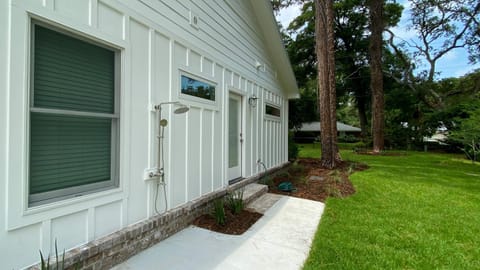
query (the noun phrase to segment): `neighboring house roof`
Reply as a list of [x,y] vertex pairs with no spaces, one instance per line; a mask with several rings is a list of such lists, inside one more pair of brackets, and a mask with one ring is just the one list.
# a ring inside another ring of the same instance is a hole
[[[309,123],[303,123],[301,128],[297,131],[312,132],[320,132],[320,122],[311,122]],[[361,132],[361,129],[356,127],[345,124],[337,121],[337,131],[342,132]]]
[[285,88],[287,97],[291,99],[299,98],[299,91],[298,87],[289,58],[285,49],[272,8],[269,0],[250,0],[252,6],[266,43],[270,56],[275,67],[278,79]]
[[445,130],[441,131],[443,130],[438,129],[437,132],[430,137],[426,136],[423,139],[424,142],[430,142],[443,143],[448,140],[448,135],[445,127]]

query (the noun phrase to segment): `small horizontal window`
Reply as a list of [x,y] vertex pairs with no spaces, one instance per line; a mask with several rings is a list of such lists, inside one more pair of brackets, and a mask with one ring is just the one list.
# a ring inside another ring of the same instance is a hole
[[210,84],[190,77],[185,75],[181,75],[181,93],[184,94],[204,99],[211,101],[215,101],[215,89],[216,91],[215,85]]
[[275,117],[279,117],[281,116],[281,112],[279,108],[271,106],[267,104],[265,108],[265,111],[266,115],[275,116]]

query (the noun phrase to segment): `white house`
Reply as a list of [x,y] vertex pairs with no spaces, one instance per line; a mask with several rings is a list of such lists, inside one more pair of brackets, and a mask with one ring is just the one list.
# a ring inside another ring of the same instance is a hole
[[269,0],[5,0],[0,2],[0,211],[0,259],[3,269],[19,269],[38,263],[38,251],[53,252],[55,239],[60,250],[98,245],[107,241],[105,237],[167,213],[227,188],[231,182],[257,176],[263,170],[258,161],[271,168],[287,163],[288,99],[298,97],[298,91],[291,67],[283,47]]
[[[299,143],[310,143],[316,140],[320,135],[321,131],[320,122],[307,122],[302,124],[301,128],[295,131],[295,135],[294,140]],[[359,137],[362,129],[352,126],[348,125],[344,123],[337,121],[337,131],[339,136],[345,136],[349,135]]]

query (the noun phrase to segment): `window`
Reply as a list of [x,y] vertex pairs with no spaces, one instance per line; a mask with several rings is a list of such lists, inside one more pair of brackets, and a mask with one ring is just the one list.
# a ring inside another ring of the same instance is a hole
[[30,108],[29,205],[32,206],[63,198],[76,196],[113,187],[118,185],[118,145],[119,139],[118,78],[118,53],[111,49],[76,38],[69,34],[35,23],[32,28],[32,72]]
[[280,117],[281,113],[280,109],[276,107],[266,104],[265,111],[266,114],[272,116],[276,117]]
[[184,94],[204,99],[211,101],[215,101],[215,85],[214,85],[200,81],[189,76],[183,75],[181,75],[181,93]]

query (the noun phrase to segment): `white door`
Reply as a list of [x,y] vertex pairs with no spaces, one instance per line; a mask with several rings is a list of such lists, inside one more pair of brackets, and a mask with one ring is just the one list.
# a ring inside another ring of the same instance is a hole
[[242,100],[241,96],[230,94],[229,100],[228,115],[228,180],[238,179],[242,177],[242,146],[243,140],[242,135],[242,115],[241,111],[242,105]]

